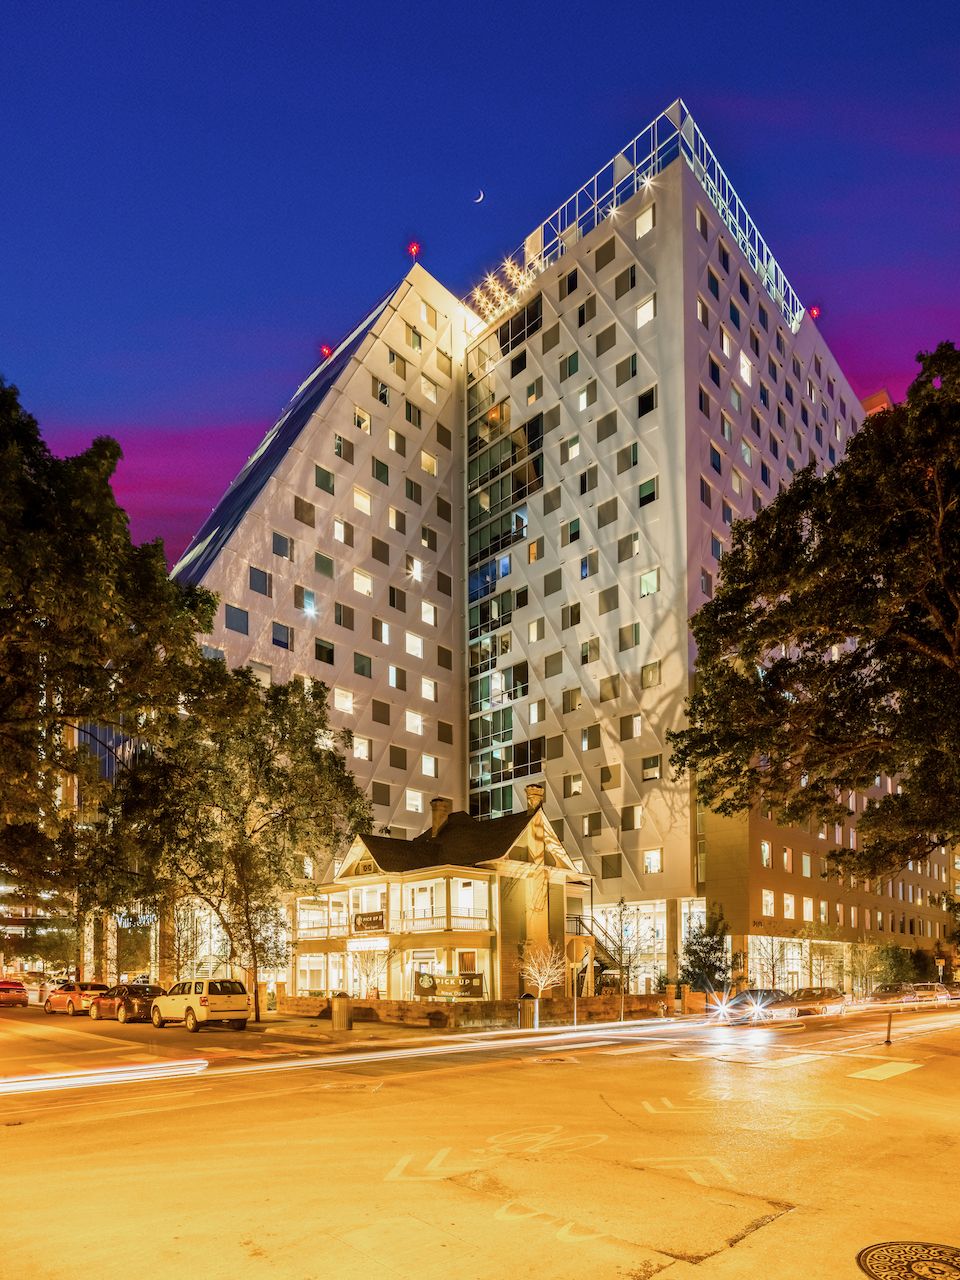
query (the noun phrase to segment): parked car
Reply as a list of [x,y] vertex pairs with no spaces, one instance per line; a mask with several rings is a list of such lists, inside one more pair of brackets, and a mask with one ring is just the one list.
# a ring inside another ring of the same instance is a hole
[[29,1004],[28,992],[23,982],[18,980],[0,980],[0,1006],[14,1007],[19,1006],[25,1007]]
[[60,1011],[66,1012],[70,1017],[80,1013],[88,1012],[91,1001],[99,994],[107,990],[107,984],[69,981],[61,984],[47,994],[43,1007],[45,1013],[50,1014]]
[[164,995],[164,989],[159,985],[121,984],[110,988],[98,995],[90,1002],[89,1013],[92,1020],[114,1018],[122,1024],[134,1020],[150,1020],[153,1001],[156,997]]
[[748,989],[732,997],[719,999],[715,1005],[709,1007],[709,1012],[721,1022],[753,1022],[766,1020],[771,1017],[771,1010],[774,1005],[788,998],[781,989]]
[[913,984],[904,982],[899,982],[881,985],[865,998],[868,1005],[890,1005],[907,1003],[912,1004],[919,1004],[919,999]]
[[952,1001],[960,1001],[960,981],[952,981],[944,984],[949,996]]
[[945,1004],[949,1003],[951,998],[950,993],[945,985],[939,982],[922,982],[914,984],[914,989],[920,1001],[924,1003],[930,1003]]
[[838,989],[830,987],[809,987],[798,989],[787,996],[784,1001],[778,1002],[774,1016],[787,1016],[782,1011],[791,1007],[796,1009],[799,1016],[835,1014],[842,1016],[846,1010],[846,1000],[844,994]]
[[197,1032],[202,1024],[225,1023],[237,1030],[245,1030],[249,1014],[249,1001],[244,985],[236,979],[198,979],[175,983],[166,995],[153,999],[151,1019],[155,1027],[162,1028],[167,1022],[182,1021],[189,1032]]

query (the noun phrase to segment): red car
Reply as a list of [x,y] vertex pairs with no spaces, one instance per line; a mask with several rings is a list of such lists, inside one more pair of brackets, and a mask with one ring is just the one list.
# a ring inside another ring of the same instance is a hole
[[109,987],[105,983],[67,982],[60,985],[49,993],[44,1003],[44,1012],[50,1015],[61,1010],[71,1016],[87,1012],[91,1002],[99,993],[107,991]]
[[29,1002],[27,990],[22,982],[14,980],[1,980],[0,985],[0,1006],[20,1006],[27,1007]]
[[92,1020],[103,1018],[115,1018],[121,1023],[134,1020],[150,1021],[152,1003],[155,997],[164,995],[165,991],[161,986],[140,984],[121,984],[95,996],[89,1005],[89,1013]]

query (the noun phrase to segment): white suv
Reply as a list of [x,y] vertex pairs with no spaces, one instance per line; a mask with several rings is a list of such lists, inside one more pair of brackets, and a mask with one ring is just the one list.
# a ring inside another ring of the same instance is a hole
[[197,979],[175,983],[166,995],[157,997],[151,1006],[151,1021],[155,1027],[161,1028],[169,1021],[182,1021],[189,1032],[198,1032],[201,1023],[227,1023],[236,1030],[245,1030],[249,1014],[249,1001],[244,985],[235,979]]

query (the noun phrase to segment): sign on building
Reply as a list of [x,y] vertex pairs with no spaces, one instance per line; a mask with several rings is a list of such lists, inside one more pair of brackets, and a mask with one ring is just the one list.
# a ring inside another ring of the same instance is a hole
[[383,911],[378,912],[356,913],[353,918],[353,933],[374,932],[383,932],[385,928],[385,916]]
[[478,973],[462,973],[458,975],[436,975],[428,973],[417,973],[415,981],[415,995],[425,997],[433,996],[467,998],[483,998],[483,975]]

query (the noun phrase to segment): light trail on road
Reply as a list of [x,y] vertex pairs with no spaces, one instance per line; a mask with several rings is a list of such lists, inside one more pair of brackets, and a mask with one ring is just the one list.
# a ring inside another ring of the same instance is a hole
[[208,1069],[210,1063],[205,1059],[188,1060],[70,1072],[4,1078],[0,1080],[0,1095],[10,1095],[49,1092],[60,1090],[102,1087],[119,1084],[178,1079],[193,1077]]

